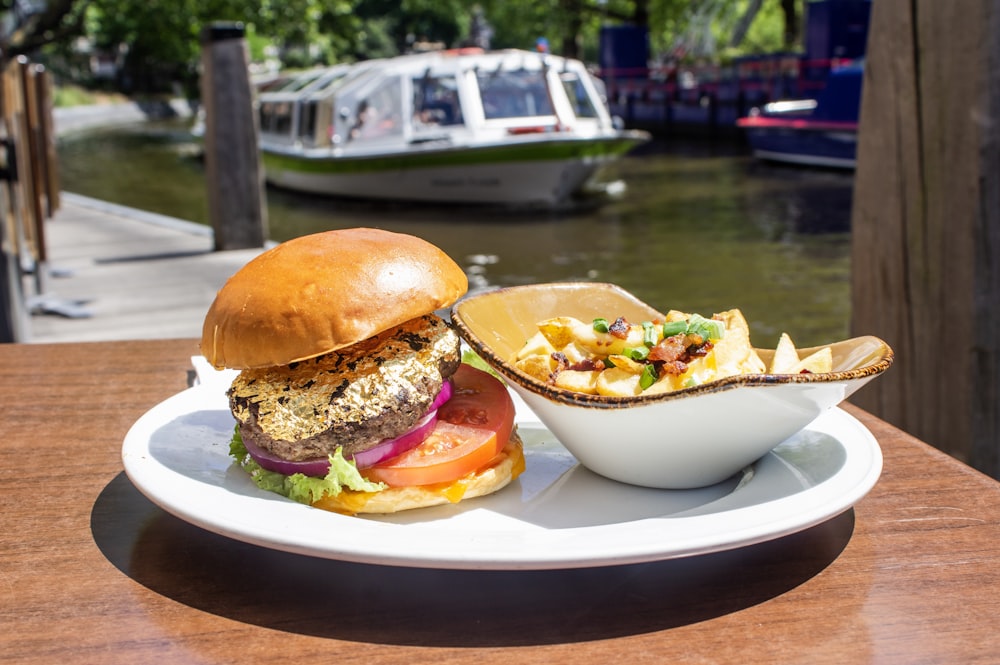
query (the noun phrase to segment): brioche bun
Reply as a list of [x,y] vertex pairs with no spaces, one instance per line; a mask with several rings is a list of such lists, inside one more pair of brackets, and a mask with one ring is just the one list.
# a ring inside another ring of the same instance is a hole
[[244,369],[286,365],[351,345],[420,316],[451,305],[468,290],[465,272],[440,249],[421,239],[410,235],[369,228],[358,228],[323,232],[292,239],[262,253],[239,270],[221,288],[205,317],[200,351],[214,367]]

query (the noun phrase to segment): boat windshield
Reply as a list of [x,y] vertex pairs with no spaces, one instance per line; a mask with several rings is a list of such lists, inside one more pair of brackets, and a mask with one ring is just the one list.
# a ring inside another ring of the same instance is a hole
[[358,102],[354,114],[354,122],[349,132],[349,139],[370,139],[398,135],[403,132],[402,115],[402,101],[401,78],[393,77],[384,80],[367,95]]
[[460,103],[456,79],[454,75],[437,76],[437,77],[426,75],[412,80],[413,100],[414,128],[418,129],[437,126],[448,126],[465,124]]
[[564,72],[559,75],[567,96],[572,106],[575,115],[579,118],[598,118],[598,111],[579,74],[575,72]]
[[543,71],[516,70],[512,71],[494,70],[496,71],[478,71],[477,76],[484,113],[486,120],[521,117],[550,116],[554,114]]

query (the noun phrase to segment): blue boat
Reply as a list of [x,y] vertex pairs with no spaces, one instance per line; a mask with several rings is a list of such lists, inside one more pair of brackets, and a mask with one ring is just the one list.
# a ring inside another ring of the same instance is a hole
[[738,119],[737,124],[744,132],[755,157],[763,160],[832,168],[855,169],[858,125],[863,73],[863,61],[851,65],[831,70],[825,86],[815,99],[798,99],[772,102],[751,110],[747,116]]

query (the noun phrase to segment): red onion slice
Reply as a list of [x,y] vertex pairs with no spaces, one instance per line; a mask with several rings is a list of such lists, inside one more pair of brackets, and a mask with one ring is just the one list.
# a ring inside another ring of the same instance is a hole
[[416,447],[426,439],[434,429],[437,423],[437,410],[435,409],[424,416],[413,429],[396,438],[386,440],[369,449],[354,454],[353,459],[358,469],[364,469]]
[[264,469],[277,472],[287,476],[299,473],[309,476],[323,477],[328,473],[330,464],[328,458],[324,457],[301,461],[289,461],[276,456],[244,438],[243,442],[250,456]]
[[[453,387],[450,381],[445,381],[426,415],[409,431],[395,438],[384,440],[372,448],[355,454],[352,458],[359,469],[363,469],[412,449],[424,441],[433,430],[437,422],[437,409],[453,395]],[[327,457],[298,461],[285,460],[244,439],[244,444],[249,454],[262,468],[286,475],[301,473],[308,476],[323,477],[329,472],[329,461]]]
[[428,409],[428,411],[436,410],[437,409],[452,397],[454,389],[452,381],[448,379],[443,382],[439,392]]

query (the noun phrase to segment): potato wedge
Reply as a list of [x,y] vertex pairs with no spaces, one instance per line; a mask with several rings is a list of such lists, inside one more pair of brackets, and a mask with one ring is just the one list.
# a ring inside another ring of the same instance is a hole
[[572,317],[557,317],[538,322],[538,327],[539,331],[554,349],[560,349],[575,340],[578,332],[580,321]]
[[584,322],[572,317],[558,317],[538,323],[539,329],[556,349],[560,350],[567,345],[574,344],[588,354],[602,356],[623,353],[626,348],[643,345],[643,331],[641,325],[633,324],[624,339],[611,334],[595,331],[593,322]]
[[615,367],[627,372],[634,374],[641,374],[644,369],[644,365],[635,361],[628,357],[623,355],[610,355],[609,359]]
[[569,364],[574,364],[588,358],[592,355],[588,350],[573,342],[572,342],[559,350],[566,358]]
[[832,371],[832,351],[829,347],[825,347],[804,358],[795,365],[790,373],[797,374],[806,371],[813,373],[826,373]]
[[634,396],[643,393],[640,384],[640,375],[618,368],[610,368],[599,373],[595,386],[597,394],[608,396]]
[[515,357],[515,361],[520,360],[537,355],[547,356],[556,351],[556,349],[540,331],[526,341],[525,345],[519,350]]
[[793,373],[793,369],[799,362],[799,356],[793,342],[787,333],[782,333],[776,348],[769,371],[771,374],[778,374]]
[[598,394],[597,384],[599,378],[603,372],[599,371],[591,371],[563,370],[557,374],[555,381],[556,387],[576,392],[588,394]]
[[718,314],[713,317],[724,322],[725,326],[725,336],[716,342],[713,350],[718,378],[747,373],[764,373],[765,365],[750,342],[749,326],[739,309],[732,309]]
[[555,360],[549,355],[532,355],[515,362],[514,366],[521,371],[537,379],[547,382],[557,366]]

